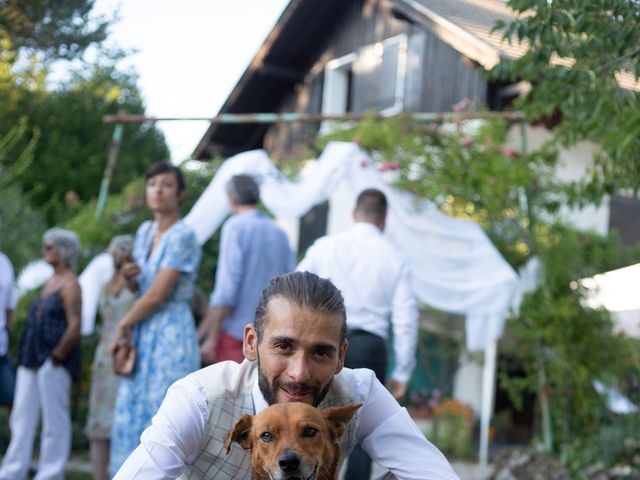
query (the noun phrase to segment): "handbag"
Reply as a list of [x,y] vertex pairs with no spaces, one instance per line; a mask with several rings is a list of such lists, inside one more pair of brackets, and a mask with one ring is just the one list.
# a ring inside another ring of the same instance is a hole
[[120,340],[116,346],[112,356],[113,360],[113,369],[115,374],[123,376],[127,376],[132,374],[134,370],[136,357],[136,349],[128,340]]

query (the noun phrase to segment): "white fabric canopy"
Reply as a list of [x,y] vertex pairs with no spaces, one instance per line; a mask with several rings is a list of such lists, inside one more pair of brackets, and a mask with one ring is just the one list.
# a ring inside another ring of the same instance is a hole
[[502,257],[479,226],[474,222],[458,220],[444,215],[433,205],[389,186],[365,153],[354,143],[332,142],[327,146],[311,172],[300,182],[289,182],[273,164],[263,150],[246,152],[230,158],[222,164],[212,181],[184,220],[194,228],[198,240],[203,243],[214,233],[229,212],[224,186],[232,175],[240,173],[254,174],[260,179],[262,198],[265,205],[277,218],[298,218],[314,206],[328,199],[332,192],[339,187],[345,187],[353,196],[353,202],[338,208],[352,209],[357,194],[365,188],[374,187],[384,191],[389,200],[389,212],[386,231],[388,238],[409,256],[413,269],[414,291],[421,302],[442,310],[466,315],[467,348],[472,351],[482,350],[501,335],[506,317],[517,283],[517,275]]

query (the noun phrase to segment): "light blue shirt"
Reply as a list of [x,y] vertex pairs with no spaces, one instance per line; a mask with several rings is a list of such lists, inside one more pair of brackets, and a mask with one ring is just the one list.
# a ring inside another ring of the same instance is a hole
[[285,232],[270,218],[257,210],[251,210],[234,215],[224,224],[221,234],[220,251],[216,274],[216,284],[209,302],[211,306],[229,306],[232,312],[223,320],[222,330],[238,340],[242,340],[244,325],[253,322],[256,308],[262,291],[273,277],[293,271],[295,263]]

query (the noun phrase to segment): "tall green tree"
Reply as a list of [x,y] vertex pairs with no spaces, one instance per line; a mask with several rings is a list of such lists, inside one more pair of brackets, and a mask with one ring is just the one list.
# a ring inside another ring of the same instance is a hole
[[11,40],[16,50],[24,49],[42,54],[45,60],[79,58],[89,45],[101,42],[106,39],[109,20],[102,18],[96,18],[92,13],[95,0],[3,0],[0,4],[0,28]]
[[[113,127],[103,123],[102,116],[122,111],[139,112],[145,109],[137,84],[136,74],[119,72],[113,65],[104,66],[94,65],[84,71],[76,73],[69,82],[52,91],[30,96],[23,101],[22,113],[28,117],[30,128],[41,133],[34,151],[34,167],[24,171],[16,179],[30,195],[36,207],[41,208],[51,223],[62,221],[74,212],[65,201],[68,192],[75,192],[82,204],[97,195],[105,165]],[[162,135],[155,127],[143,125],[133,125],[125,127],[120,150],[118,167],[111,183],[112,191],[117,192],[133,178],[142,174],[150,163],[168,157],[168,151]]]
[[637,195],[640,187],[640,84],[637,80],[640,73],[640,2],[633,0],[509,0],[507,4],[521,16],[509,25],[497,24],[496,29],[501,30],[506,27],[505,38],[512,42],[525,42],[528,47],[527,53],[518,59],[501,63],[491,72],[494,77],[514,81],[526,80],[532,84],[532,90],[516,104],[524,112],[529,120],[537,120],[544,116],[559,118],[560,122],[554,130],[556,139],[563,144],[570,145],[584,139],[590,140],[603,147],[589,175],[575,185],[569,200],[575,203],[598,201],[606,194],[612,194],[620,190],[630,190]]

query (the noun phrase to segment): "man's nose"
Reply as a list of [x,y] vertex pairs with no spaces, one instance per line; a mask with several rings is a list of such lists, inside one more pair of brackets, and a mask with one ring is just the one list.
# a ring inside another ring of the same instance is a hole
[[288,369],[288,373],[290,378],[296,382],[301,383],[310,379],[310,373],[307,356],[302,353],[298,353],[290,358]]

